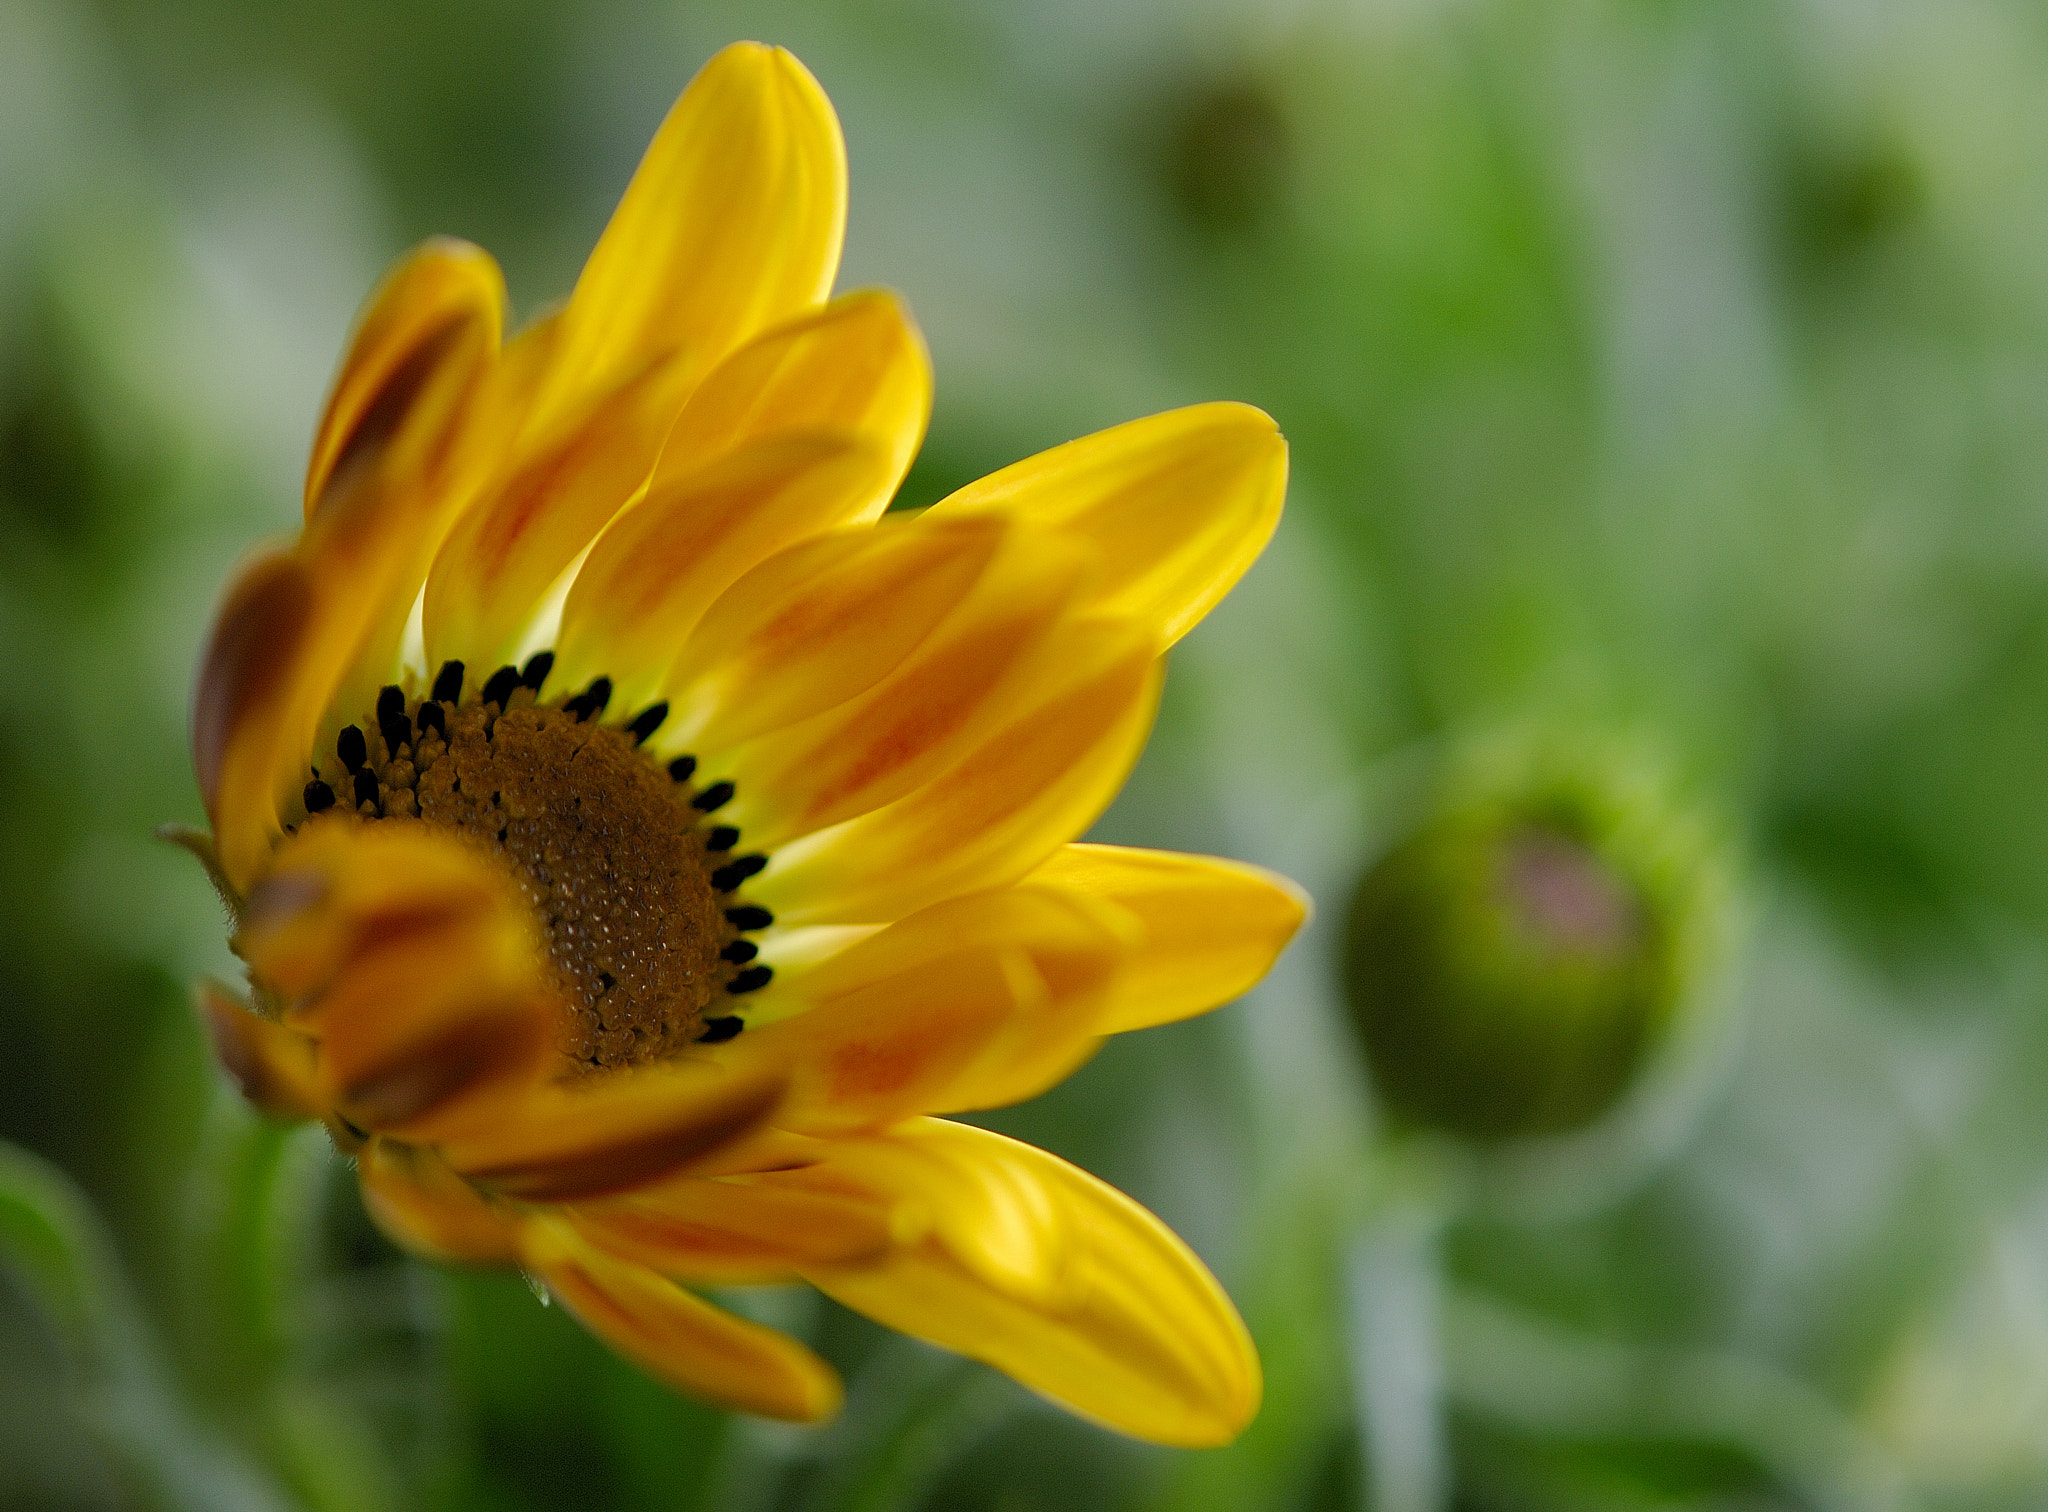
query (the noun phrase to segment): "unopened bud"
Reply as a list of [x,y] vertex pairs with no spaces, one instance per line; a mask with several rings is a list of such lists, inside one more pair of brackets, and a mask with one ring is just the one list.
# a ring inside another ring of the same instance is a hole
[[1565,1134],[1592,1124],[1621,1100],[1686,1008],[1722,914],[1721,867],[1702,827],[1678,810],[1635,766],[1609,755],[1522,754],[1493,761],[1450,782],[1421,827],[1372,867],[1357,890],[1349,921],[1343,980],[1374,1085],[1391,1113],[1407,1122],[1481,1140]]

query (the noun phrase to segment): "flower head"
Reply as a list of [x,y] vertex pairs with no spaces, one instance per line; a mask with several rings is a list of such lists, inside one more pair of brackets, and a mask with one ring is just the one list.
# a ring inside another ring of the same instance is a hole
[[1163,1443],[1227,1440],[1257,1407],[1258,1363],[1231,1304],[1187,1248],[1137,1204],[1049,1154],[938,1115],[1024,1100],[1073,1071],[1106,1035],[1197,1013],[1250,987],[1300,923],[1305,904],[1283,880],[1226,861],[1072,843],[1120,786],[1149,729],[1164,651],[1227,591],[1275,528],[1284,485],[1285,445],[1257,410],[1213,404],[1131,423],[1015,465],[914,516],[883,514],[923,436],[931,392],[924,348],[897,301],[876,291],[829,299],[844,225],[845,168],[837,121],[813,78],[786,52],[740,44],[714,58],[673,108],[565,306],[501,345],[502,287],[494,262],[470,245],[434,241],[400,262],[363,314],[314,440],[299,538],[248,562],[227,590],[200,669],[193,724],[195,760],[250,993],[202,991],[221,1054],[252,1100],[278,1115],[321,1119],[358,1158],[363,1196],[384,1229],[421,1254],[524,1267],[609,1344],[682,1390],[753,1411],[806,1420],[832,1411],[838,1383],[802,1345],[718,1310],[682,1285],[804,1280],[880,1321],[988,1361],[1085,1415]]

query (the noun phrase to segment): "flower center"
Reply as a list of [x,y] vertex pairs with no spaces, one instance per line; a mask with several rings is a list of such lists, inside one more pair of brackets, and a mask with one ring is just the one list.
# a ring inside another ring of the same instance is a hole
[[758,948],[743,935],[773,922],[765,909],[738,903],[733,894],[766,858],[731,855],[739,831],[709,818],[734,792],[730,783],[695,784],[695,761],[686,755],[661,768],[639,747],[667,712],[658,704],[623,727],[603,723],[608,680],[556,705],[536,701],[553,659],[544,653],[520,671],[501,668],[472,700],[461,699],[462,667],[449,662],[425,699],[410,700],[394,685],[380,694],[374,738],[350,725],[305,791],[309,814],[335,806],[339,796],[364,819],[413,820],[460,834],[501,860],[533,908],[567,1015],[561,1046],[572,1063],[588,1069],[620,1068],[663,1058],[694,1042],[727,1039],[744,1027],[733,1000],[767,983],[770,968],[751,964]]

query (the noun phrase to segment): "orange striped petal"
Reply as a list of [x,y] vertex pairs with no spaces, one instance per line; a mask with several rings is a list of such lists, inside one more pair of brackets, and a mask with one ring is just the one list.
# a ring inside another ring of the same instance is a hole
[[914,1113],[952,1105],[949,1093],[1010,1019],[1036,1010],[1044,992],[1019,954],[984,951],[934,959],[790,1020],[760,1028],[751,1038],[789,1052],[796,1066],[791,1096],[778,1121],[801,1133],[825,1134],[878,1126]]
[[1101,1028],[1109,1034],[1182,1019],[1237,998],[1260,980],[1309,915],[1310,898],[1290,880],[1255,866],[1217,858],[1121,847],[1076,844],[1061,848],[1029,878],[1078,891],[1128,910],[1141,923],[1144,944],[1129,954]]
[[459,844],[412,825],[360,827],[344,820],[312,824],[281,851],[277,867],[252,891],[236,943],[258,976],[288,999],[287,1023],[318,1038],[317,1082],[322,1099],[355,1126],[433,1138],[465,1126],[553,1067],[560,1010],[546,991],[531,925],[510,880]]
[[836,272],[847,214],[845,150],[836,116],[815,79],[787,51],[741,42],[719,52],[686,88],[657,133],[585,267],[563,316],[564,328],[549,404],[560,404],[659,358],[675,354],[685,392],[743,340],[824,300]]
[[995,520],[923,523],[918,517],[891,517],[874,524],[831,533],[773,556],[732,586],[706,614],[676,660],[670,727],[674,741],[688,749],[727,747],[831,709],[872,687],[905,660],[961,602],[993,558],[1007,526]]
[[1144,619],[1155,627],[1162,650],[1183,635],[1223,597],[1259,554],[1277,526],[1285,491],[1288,450],[1270,418],[1252,406],[1215,402],[1154,415],[1059,446],[970,484],[933,507],[936,514],[999,509],[1018,512],[1039,525],[1078,533],[1099,547],[1106,568],[1094,587],[1098,608]]
[[880,513],[914,459],[929,418],[932,384],[929,360],[922,340],[901,303],[887,292],[871,290],[845,295],[824,308],[771,328],[724,359],[692,393],[662,448],[655,475],[656,484],[689,475],[731,450],[780,434],[825,429],[869,437],[888,460],[868,502],[849,518],[868,519]]
[[827,1133],[881,1125],[912,1113],[998,1106],[1032,1096],[1070,1073],[1098,1042],[1097,1022],[1124,953],[1138,941],[1118,913],[1082,896],[1041,888],[988,893],[954,900],[905,919],[818,965],[777,982],[760,1004],[767,1013],[804,1005],[797,1015],[764,1025],[747,1038],[750,1053],[782,1056],[791,1066],[792,1093],[777,1122],[801,1133]]
[[371,1140],[357,1155],[357,1171],[365,1207],[378,1226],[397,1243],[411,1251],[438,1260],[480,1265],[509,1265],[519,1263],[520,1216],[487,1199],[454,1174],[431,1150],[381,1137]]
[[314,633],[314,586],[306,566],[288,552],[271,552],[255,558],[232,579],[202,652],[191,717],[194,764],[207,812],[214,826],[223,870],[236,886],[243,889],[280,826],[275,779],[280,766],[290,758],[289,714],[301,691],[294,677]]
[[1063,616],[1086,575],[1087,557],[1050,540],[1019,532],[1009,538],[969,593],[915,651],[876,685],[824,712],[726,753],[705,752],[706,770],[737,780],[738,798],[727,810],[754,844],[772,847],[881,807],[937,776],[1007,720],[1013,706],[1067,628]]
[[630,372],[563,423],[521,448],[508,473],[488,485],[479,501],[464,514],[435,558],[427,580],[422,622],[429,666],[454,658],[479,667],[495,666],[515,652],[520,634],[553,584],[645,483],[681,396],[680,374],[674,362],[655,362]]
[[[321,1083],[333,1106],[355,1127],[429,1140],[447,1137],[507,1115],[515,1089],[556,1068],[554,1032],[560,1018],[556,1003],[544,994],[495,995],[462,985],[421,990],[414,975],[394,970],[400,960],[387,958],[382,969],[353,973],[333,997],[320,1057]],[[436,951],[433,963],[445,974],[451,971],[449,960]],[[423,958],[406,951],[401,958],[407,966],[423,963]]]
[[[954,1158],[1000,1169],[1007,1183],[1035,1190],[1042,1218],[1033,1233],[1012,1237],[1033,1253],[1033,1285],[1006,1287],[966,1259],[947,1235],[936,1232],[874,1265],[808,1272],[808,1278],[829,1296],[891,1327],[987,1362],[1068,1408],[1138,1438],[1193,1448],[1228,1443],[1255,1415],[1262,1390],[1252,1342],[1228,1299],[1200,1261],[1157,1219],[1113,1188],[1044,1152],[968,1126],[926,1120],[899,1130],[894,1139],[942,1144]],[[887,1184],[910,1169],[871,1158],[888,1140],[849,1145],[839,1160]],[[943,1190],[931,1194],[934,1207],[948,1200]]]
[[316,740],[316,749],[331,750],[339,727],[362,719],[382,687],[402,680],[404,639],[430,568],[458,522],[495,483],[502,485],[532,449],[514,447],[513,438],[521,433],[552,350],[555,322],[552,316],[527,327],[504,345],[481,379],[452,440],[447,460],[433,494],[434,509],[418,516],[409,532],[414,548],[411,562],[340,684]]
[[718,1161],[764,1127],[784,1095],[785,1072],[757,1057],[717,1063],[704,1058],[666,1062],[630,1071],[594,1074],[530,1088],[516,1106],[489,1124],[442,1141],[442,1153],[452,1168],[478,1186],[517,1200],[562,1202],[588,1200],[624,1192]]
[[[475,400],[496,353],[495,307],[475,309],[428,345],[426,370],[392,374],[385,389],[401,388],[406,401],[390,419],[350,437],[346,467],[327,472],[317,506],[289,563],[282,555],[261,559],[232,588],[204,653],[194,717],[195,752],[204,787],[213,790],[220,865],[236,888],[246,888],[285,822],[298,814],[308,752],[338,688],[369,643],[402,623],[423,574],[424,558],[466,496],[454,473]],[[368,401],[375,411],[387,408],[381,395]]]
[[316,1044],[306,1036],[260,1016],[215,981],[202,980],[194,996],[220,1062],[252,1105],[274,1118],[297,1121],[324,1116],[325,1108],[316,1084]]
[[315,434],[305,488],[305,513],[309,521],[319,509],[332,477],[381,447],[416,401],[421,387],[438,364],[439,351],[479,319],[494,333],[501,326],[506,292],[496,261],[478,247],[452,238],[433,238],[406,256],[387,276],[362,313]]
[[736,579],[775,551],[854,518],[867,507],[888,460],[870,441],[846,432],[783,433],[754,443],[688,476],[673,478],[650,492],[606,530],[583,563],[564,603],[555,674],[564,686],[579,686],[598,675],[610,676],[621,708],[653,697],[682,643],[705,610]]
[[890,805],[778,851],[769,870],[749,885],[749,897],[769,907],[784,924],[884,922],[952,895],[1008,885],[1089,826],[1120,788],[1151,729],[1162,671],[1147,627],[1075,620],[1062,628],[1028,696],[1020,696],[976,733],[979,738],[947,771]]
[[615,1257],[586,1241],[559,1219],[537,1218],[528,1225],[523,1238],[526,1266],[543,1280],[553,1297],[615,1350],[674,1389],[715,1404],[785,1420],[808,1422],[831,1416],[841,1403],[840,1385],[830,1368],[796,1341],[716,1309],[645,1266]]
[[745,1181],[687,1178],[625,1197],[566,1210],[582,1235],[613,1253],[681,1279],[728,1284],[788,1280],[802,1264],[851,1264],[878,1257],[894,1238],[890,1210],[884,1204],[833,1193],[813,1192]]
[[341,817],[310,821],[279,850],[269,871],[249,895],[234,945],[259,978],[286,999],[293,1017],[307,1016],[310,1028],[319,1029],[319,999],[345,970],[384,951],[407,948],[490,925],[496,930],[487,954],[458,962],[462,970],[508,980],[529,979],[540,970],[539,947],[514,881],[500,869],[462,843],[420,825],[396,821],[364,826]]

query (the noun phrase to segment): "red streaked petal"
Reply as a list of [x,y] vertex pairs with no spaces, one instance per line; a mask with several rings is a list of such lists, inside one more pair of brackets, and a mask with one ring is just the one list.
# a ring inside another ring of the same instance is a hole
[[437,1260],[479,1265],[509,1265],[518,1263],[521,1217],[514,1210],[486,1199],[450,1171],[430,1149],[376,1137],[357,1156],[357,1169],[365,1207],[381,1229],[404,1248]]
[[471,323],[481,321],[493,334],[501,327],[505,293],[502,275],[488,252],[453,238],[433,238],[400,260],[364,307],[318,427],[311,452],[305,490],[305,514],[311,520],[327,493],[330,477],[383,445],[415,401],[437,360],[438,349]]
[[1065,623],[1049,642],[1032,682],[976,732],[978,737],[949,767],[889,805],[785,847],[748,891],[784,924],[884,922],[942,899],[1010,884],[1089,826],[1119,790],[1149,734],[1163,670],[1147,627],[1079,619]]
[[831,709],[871,688],[912,654],[959,604],[994,557],[1007,527],[997,520],[926,524],[918,518],[888,517],[872,526],[847,528],[792,547],[763,563],[721,595],[676,658],[670,724],[673,740],[691,749],[727,747]]
[[326,1108],[317,1088],[316,1046],[309,1037],[260,1016],[218,983],[204,979],[196,988],[195,999],[220,1061],[250,1103],[274,1118],[295,1121],[324,1117]]
[[779,549],[850,520],[864,507],[888,461],[867,439],[841,432],[781,433],[735,451],[693,474],[669,478],[611,524],[581,566],[564,604],[555,675],[567,686],[578,686],[599,674],[611,677],[621,705],[652,700],[680,646],[704,611],[736,578]]

